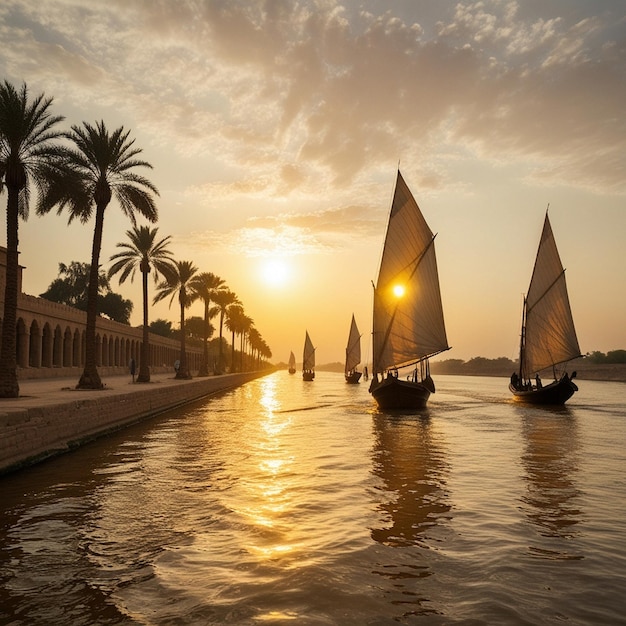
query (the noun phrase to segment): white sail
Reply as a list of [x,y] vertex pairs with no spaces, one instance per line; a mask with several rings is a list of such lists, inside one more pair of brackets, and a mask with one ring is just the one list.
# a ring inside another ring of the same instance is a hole
[[290,354],[288,364],[290,368],[294,368],[296,363],[295,356],[293,352],[291,350]]
[[408,187],[398,170],[396,185],[374,298],[373,335],[374,367],[377,372],[409,365],[448,349],[440,291],[433,235]]
[[346,350],[345,374],[347,374],[355,368],[361,361],[361,357],[360,334],[353,314],[351,323]]
[[534,268],[525,304],[525,318],[522,339],[521,371],[523,378],[527,379],[540,370],[568,361],[581,355],[568,296],[564,270],[558,253],[547,212]]
[[306,334],[303,355],[303,370],[313,370],[315,366],[315,349],[309,336],[307,330]]

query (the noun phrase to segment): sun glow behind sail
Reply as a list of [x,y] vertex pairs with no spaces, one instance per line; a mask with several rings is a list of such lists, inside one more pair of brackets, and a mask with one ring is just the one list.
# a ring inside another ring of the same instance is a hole
[[408,187],[398,171],[394,196],[374,298],[373,334],[375,366],[378,371],[410,364],[448,349],[441,299],[433,235]]

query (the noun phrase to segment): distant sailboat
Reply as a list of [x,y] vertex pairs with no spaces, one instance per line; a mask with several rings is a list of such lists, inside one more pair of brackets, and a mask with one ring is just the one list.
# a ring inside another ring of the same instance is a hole
[[356,368],[361,361],[360,334],[355,321],[354,315],[352,315],[351,323],[346,351],[345,372],[345,378],[347,383],[355,384],[358,383],[362,375]]
[[289,374],[295,374],[296,370],[296,362],[294,353],[291,350],[288,363],[288,370]]
[[315,349],[309,336],[308,331],[306,331],[305,341],[303,355],[303,369],[302,376],[304,381],[312,381],[315,377]]
[[[574,371],[571,377],[565,371],[561,376],[555,367],[581,356],[568,296],[564,270],[558,252],[547,212],[528,292],[524,300],[520,346],[520,370],[512,375],[509,387],[516,399],[533,404],[564,404],[578,389],[572,379],[577,375]],[[547,385],[541,383],[539,371],[552,367],[554,381]],[[531,378],[534,374],[536,380],[533,386]]]
[[[395,189],[377,283],[374,288],[372,380],[370,390],[379,407],[385,409],[423,408],[435,388],[429,369],[429,358],[448,349],[440,291],[433,235],[407,185],[398,170]],[[415,366],[406,380],[399,378],[398,368]]]

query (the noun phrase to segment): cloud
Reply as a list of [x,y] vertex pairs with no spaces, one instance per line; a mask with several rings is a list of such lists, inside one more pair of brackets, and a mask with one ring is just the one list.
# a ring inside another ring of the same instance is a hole
[[215,253],[225,253],[255,257],[295,256],[328,254],[339,248],[345,248],[349,239],[374,237],[380,238],[381,222],[363,207],[357,206],[347,206],[339,208],[308,213],[288,214],[250,218],[242,227],[232,229],[226,232],[209,231],[192,233],[189,237],[177,239],[177,244],[201,250],[210,249]]
[[524,3],[497,1],[445,3],[394,13],[393,5],[381,13],[358,11],[353,3],[330,0],[233,2],[134,2],[91,3],[74,0],[47,3],[45,12],[35,0],[9,0],[0,11],[0,28],[6,57],[0,68],[12,74],[45,81],[66,100],[81,104],[93,100],[132,120],[159,145],[186,156],[214,154],[227,170],[248,171],[242,193],[256,192],[287,196],[306,187],[343,188],[400,159],[415,165],[416,175],[440,185],[451,179],[451,168],[443,156],[460,151],[491,161],[516,160],[536,171],[537,180],[581,186],[611,192],[624,192],[626,140],[623,117],[626,86],[624,37],[613,39],[615,15],[585,15],[527,15]]

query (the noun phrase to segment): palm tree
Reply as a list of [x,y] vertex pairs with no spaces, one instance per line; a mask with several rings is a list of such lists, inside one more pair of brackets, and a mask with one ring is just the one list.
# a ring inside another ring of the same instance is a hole
[[156,294],[152,302],[156,303],[170,296],[170,305],[177,294],[180,307],[180,329],[181,335],[180,362],[178,370],[176,373],[176,379],[189,379],[191,376],[187,366],[185,336],[185,309],[191,305],[194,300],[199,296],[192,290],[190,285],[198,270],[190,261],[176,261],[174,264],[174,271],[165,273],[165,279],[158,285]]
[[245,315],[243,307],[239,303],[228,306],[226,313],[226,327],[230,330],[232,335],[231,340],[231,371],[235,371],[235,335],[242,333],[242,321]]
[[7,210],[6,215],[7,233],[6,274],[2,331],[0,350],[0,397],[19,397],[19,386],[17,376],[16,333],[18,288],[18,234],[19,218],[28,219],[30,188],[34,184],[39,192],[39,202],[49,202],[47,180],[55,175],[62,165],[63,149],[55,142],[64,135],[61,131],[54,130],[54,126],[65,118],[51,115],[52,98],[44,98],[43,93],[30,101],[26,84],[18,91],[6,80],[0,86],[0,193],[5,187],[7,191]]
[[232,292],[227,289],[215,293],[213,299],[219,311],[220,316],[219,335],[219,348],[218,367],[220,374],[224,371],[223,342],[222,343],[224,319],[228,308],[231,304],[239,303],[237,296]]
[[244,366],[245,343],[247,343],[250,330],[253,328],[254,320],[247,315],[243,315],[240,321],[240,352],[241,364],[240,366],[241,372],[248,368]]
[[202,299],[204,307],[203,356],[198,376],[208,376],[208,342],[210,326],[210,321],[214,314],[214,310],[210,306],[211,301],[215,293],[221,290],[225,289],[225,281],[218,276],[210,272],[203,272],[193,278],[190,285],[197,297]]
[[174,271],[174,261],[167,246],[172,236],[168,236],[157,241],[158,228],[152,228],[145,226],[138,227],[135,225],[131,230],[125,231],[130,241],[116,244],[124,250],[111,256],[109,261],[114,261],[108,272],[109,279],[120,271],[119,285],[123,283],[130,276],[131,283],[138,268],[142,275],[143,319],[143,336],[139,370],[136,382],[150,382],[150,364],[148,306],[148,275],[153,267],[154,283],[157,284],[159,275],[165,276],[169,272]]
[[[67,164],[70,169],[67,177],[54,188],[59,213],[67,206],[70,213],[68,223],[77,218],[84,224],[91,218],[95,206],[95,223],[92,247],[87,313],[85,367],[76,388],[99,389],[103,387],[96,365],[96,329],[99,261],[102,240],[105,211],[114,195],[123,212],[135,226],[137,212],[154,224],[157,220],[157,210],[153,195],[158,195],[158,189],[147,179],[135,172],[138,167],[153,168],[149,163],[136,157],[143,151],[134,147],[134,139],[129,139],[130,132],[121,127],[110,133],[102,120],[93,126],[85,122],[80,126],[73,126],[67,136],[76,146],[69,150]],[[49,211],[52,206],[46,205],[37,210],[42,213]]]

